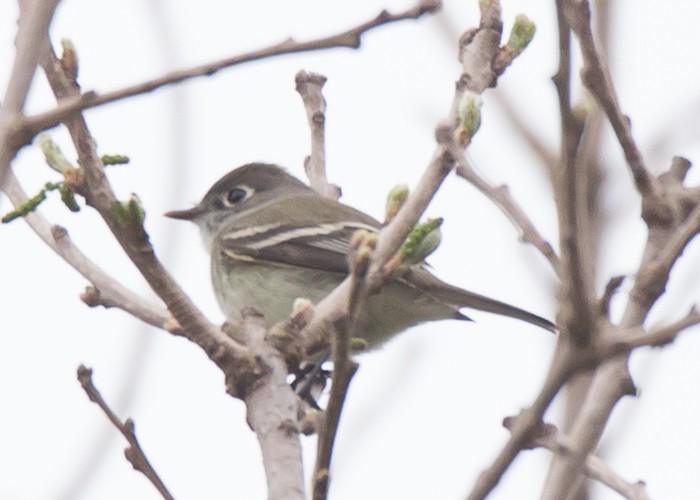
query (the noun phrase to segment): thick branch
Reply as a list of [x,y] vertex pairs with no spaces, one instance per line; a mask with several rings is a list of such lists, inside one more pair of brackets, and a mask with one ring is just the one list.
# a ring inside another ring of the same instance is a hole
[[[303,466],[297,421],[297,399],[292,389],[286,381],[287,367],[283,357],[265,340],[266,324],[261,315],[252,309],[242,310],[243,321],[236,336],[243,336],[251,350],[257,354],[264,357],[266,370],[255,383],[245,387],[243,398],[247,408],[247,420],[257,436],[261,449],[268,488],[268,500],[305,500],[304,487]],[[226,382],[229,387],[236,386],[238,381]]]

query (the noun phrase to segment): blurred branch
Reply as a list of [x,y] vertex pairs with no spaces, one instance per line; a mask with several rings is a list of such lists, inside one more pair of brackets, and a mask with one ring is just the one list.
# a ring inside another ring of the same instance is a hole
[[[595,264],[600,261],[606,219],[610,216],[602,203],[604,191],[602,187],[606,170],[601,153],[603,146],[603,113],[599,106],[593,104],[588,92],[576,106],[576,110],[585,122],[574,169],[579,173],[579,197],[579,216],[581,220],[578,226],[580,233],[578,241],[582,248],[582,256],[589,260],[582,264],[590,274],[589,282],[593,284],[597,283],[599,270]],[[565,408],[561,427],[566,433],[570,430],[579,412],[589,388],[592,374],[588,372],[584,372],[571,379],[564,388],[564,402]],[[604,63],[608,61],[607,55],[611,53],[609,45],[611,20],[611,5],[609,0],[595,0],[595,15],[596,39],[599,44]],[[588,500],[589,494],[587,483],[582,482],[576,491],[570,493],[570,500]],[[599,308],[598,313],[608,317],[607,304],[605,310]],[[555,170],[551,170],[552,180],[556,179]],[[553,455],[552,462],[559,460],[559,455]],[[599,304],[610,299],[603,297]]]
[[528,447],[531,440],[537,436],[541,429],[544,414],[565,383],[583,366],[583,359],[577,359],[576,350],[571,349],[569,344],[560,337],[559,343],[556,350],[545,381],[541,390],[533,404],[517,416],[507,420],[511,435],[508,441],[499,454],[489,467],[479,475],[478,479],[468,497],[469,500],[479,500],[485,498],[495,487],[520,452]]
[[660,187],[657,180],[649,171],[631,133],[630,119],[622,113],[608,70],[597,51],[591,28],[590,7],[588,1],[580,0],[566,0],[564,6],[563,11],[567,24],[576,35],[582,52],[584,64],[581,75],[584,83],[600,104],[613,128],[623,151],[637,188],[643,199],[643,213],[644,217],[659,216],[656,212],[660,207],[655,204],[660,195]]
[[163,498],[170,500],[174,498],[170,493],[165,485],[153,468],[141,447],[135,434],[135,427],[134,422],[129,418],[123,423],[111,409],[95,386],[92,379],[92,369],[87,368],[81,364],[77,370],[78,380],[91,401],[97,404],[102,410],[114,426],[125,438],[129,444],[124,453],[126,458],[132,465],[134,469],[145,475],[156,488]]
[[439,9],[441,5],[440,0],[421,0],[411,8],[396,14],[392,14],[384,10],[372,19],[341,33],[305,42],[298,42],[292,39],[288,39],[268,47],[183,70],[174,71],[161,77],[100,95],[91,91],[64,96],[55,109],[26,118],[19,124],[31,137],[42,130],[53,127],[68,117],[79,111],[92,108],[130,97],[147,93],[168,85],[179,83],[194,78],[212,75],[225,68],[263,59],[289,54],[345,47],[355,49],[360,47],[362,37],[366,32],[384,25],[404,20],[415,19]]
[[584,346],[590,342],[594,326],[592,270],[592,259],[585,253],[587,249],[582,241],[582,225],[586,199],[586,172],[582,169],[577,169],[577,157],[583,130],[583,122],[571,108],[571,65],[570,30],[565,21],[565,7],[561,0],[557,4],[560,61],[558,69],[553,79],[558,95],[561,118],[562,137],[558,171],[553,180],[559,219],[560,251],[562,260],[560,309],[557,323],[561,325],[563,335],[570,336],[575,343]]
[[533,127],[529,125],[515,107],[509,96],[505,92],[501,91],[493,94],[496,101],[500,106],[504,112],[506,117],[510,122],[513,128],[523,139],[529,148],[537,157],[550,175],[553,173],[558,161],[555,154],[534,131]]
[[[597,90],[605,96],[598,96],[611,122],[622,120],[625,126],[616,131],[634,175],[638,190],[642,197],[642,216],[648,227],[647,242],[620,326],[623,330],[640,327],[654,304],[665,291],[673,266],[687,245],[700,232],[700,200],[697,195],[697,189],[684,187],[682,184],[691,164],[683,158],[675,158],[669,170],[656,178],[647,173],[638,155],[626,121],[620,116],[609,79],[605,81],[605,86]],[[543,494],[546,498],[557,498],[577,488],[582,481],[580,473],[586,457],[596,448],[614,408],[622,397],[636,394],[636,389],[628,369],[629,351],[609,359],[596,369],[589,391],[570,432],[572,452],[553,463]],[[594,67],[599,61],[590,62],[594,48],[588,34],[591,28],[582,26],[590,18],[587,2],[566,0],[567,23],[575,25],[580,34],[584,55]],[[614,342],[617,329],[602,329],[606,337],[600,343]],[[607,71],[600,69],[602,75],[607,77]],[[675,335],[673,328],[665,334]]]
[[[627,482],[614,471],[598,456],[591,454],[585,459],[584,472],[589,478],[594,479],[605,485],[625,498],[631,500],[650,500],[643,482],[631,483]],[[529,444],[530,448],[542,447],[548,449],[558,456],[567,454],[571,452],[571,446],[567,443],[566,438],[559,433],[555,426],[548,424],[542,424],[539,432]],[[507,419],[503,424],[509,429],[512,423],[512,419]]]
[[41,44],[37,42],[48,35],[48,28],[54,13],[58,0],[24,0],[20,2],[20,15],[18,23],[18,31],[15,41],[16,50],[15,57],[4,97],[0,109],[0,190],[4,189],[5,177],[12,159],[21,146],[32,141],[33,134],[26,132],[20,125],[19,121],[25,102],[41,53]]
[[627,353],[639,347],[662,347],[675,341],[680,333],[692,326],[700,324],[700,311],[693,307],[686,316],[666,326],[647,332],[641,327],[633,328],[620,331],[618,335],[605,342],[603,342],[599,349],[599,357],[603,360],[613,357],[622,353]]
[[555,273],[559,276],[560,270],[560,260],[552,246],[541,234],[527,215],[510,194],[508,185],[494,186],[480,176],[464,156],[465,155],[456,156],[457,162],[456,173],[474,186],[496,205],[521,232],[521,238],[523,242],[531,244],[547,259]]

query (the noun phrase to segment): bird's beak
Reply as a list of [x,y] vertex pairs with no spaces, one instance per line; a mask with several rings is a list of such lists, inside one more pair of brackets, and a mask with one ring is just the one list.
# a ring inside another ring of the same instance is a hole
[[183,220],[194,221],[206,212],[200,204],[190,209],[182,210],[176,210],[167,212],[163,215],[170,218]]

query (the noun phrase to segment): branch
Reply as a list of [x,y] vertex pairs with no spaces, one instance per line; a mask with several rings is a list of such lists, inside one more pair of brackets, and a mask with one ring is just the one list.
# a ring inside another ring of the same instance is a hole
[[[628,351],[608,359],[597,368],[588,393],[570,433],[573,452],[552,465],[543,496],[554,498],[577,487],[581,480],[580,471],[585,459],[596,447],[614,408],[622,397],[636,394],[636,388],[627,367],[629,356]],[[652,306],[664,292],[673,266],[688,243],[700,230],[700,203],[696,200],[695,205],[689,213],[687,209],[678,211],[671,218],[646,218],[649,231],[646,246],[620,327],[631,330],[642,326]],[[669,206],[683,207],[687,203],[686,192],[691,190],[678,188],[666,189],[665,195]],[[674,160],[669,172],[660,176],[670,182],[674,179],[680,182],[687,172],[688,163]],[[618,339],[611,334],[603,340],[603,348],[610,343],[614,345]],[[673,327],[679,328],[684,326],[682,321]],[[671,330],[662,333],[669,336],[673,334]],[[607,351],[601,358],[612,354]]]
[[447,120],[437,127],[436,134],[438,145],[431,161],[415,189],[410,194],[394,219],[381,231],[367,278],[368,290],[375,290],[386,276],[385,265],[393,256],[415,225],[442,183],[454,166],[454,160],[443,145],[454,135],[458,122],[461,103],[466,92],[481,94],[490,86],[494,85],[498,75],[493,70],[492,64],[500,53],[499,43],[502,31],[502,23],[500,17],[500,6],[496,0],[483,3],[480,25],[477,29],[467,32],[460,41],[460,60],[462,64],[462,73],[457,83],[455,95],[452,102]]
[[306,111],[311,133],[311,155],[305,159],[305,169],[310,181],[310,186],[321,195],[336,200],[340,197],[340,188],[336,185],[328,183],[326,172],[325,141],[325,118],[326,102],[321,90],[327,80],[325,76],[315,73],[308,73],[302,70],[298,72],[295,79],[297,91],[302,98]]
[[578,357],[578,352],[565,338],[560,337],[549,372],[541,390],[531,407],[523,411],[516,417],[507,420],[511,433],[509,440],[489,468],[480,474],[473,488],[468,497],[469,500],[480,500],[487,497],[522,450],[527,448],[540,431],[543,424],[543,417],[554,398],[565,384],[583,365],[584,361]]
[[[144,213],[137,198],[133,197],[125,203],[117,200],[105,176],[101,159],[95,149],[95,142],[82,115],[78,114],[66,119],[65,122],[78,154],[78,162],[82,169],[83,175],[73,188],[84,197],[87,204],[97,210],[125,252],[155,292],[162,300],[181,326],[185,336],[200,346],[215,363],[228,375],[238,373],[240,386],[229,387],[229,391],[236,392],[258,376],[262,368],[251,362],[249,351],[207,321],[179,286],[157,258],[143,226]],[[47,41],[45,47],[45,59],[42,66],[57,100],[76,95],[80,90],[74,79],[74,73],[68,72],[54,54]]]
[[[120,308],[125,311],[148,324],[177,334],[181,329],[168,310],[160,305],[150,304],[148,300],[136,294],[118,282],[84,254],[73,244],[66,230],[58,226],[53,226],[36,210],[23,218],[29,226],[44,242],[51,249],[92,284],[97,291],[97,296],[93,293],[84,296],[88,305],[93,306],[102,305]],[[16,206],[24,202],[28,197],[20,186],[13,172],[9,170],[6,180],[4,191],[12,203]]]
[[616,93],[607,69],[602,62],[595,45],[591,28],[589,3],[585,0],[566,0],[564,10],[566,21],[578,38],[582,52],[584,65],[581,76],[584,83],[602,107],[608,118],[614,130],[623,151],[637,188],[643,199],[658,199],[660,193],[658,181],[649,171],[631,133],[630,121],[621,111]]
[[345,47],[359,49],[362,36],[367,32],[380,26],[404,20],[415,19],[439,9],[441,5],[440,0],[421,0],[411,8],[396,14],[383,11],[372,19],[342,33],[305,42],[299,42],[289,39],[267,47],[243,54],[230,57],[183,70],[174,71],[157,78],[118,90],[102,94],[91,92],[66,97],[54,109],[25,119],[22,124],[23,129],[29,131],[32,135],[58,124],[66,118],[79,111],[92,108],[130,97],[147,93],[165,86],[204,76],[210,76],[225,68],[263,59],[289,54]]
[[[479,175],[463,154],[454,157],[457,159],[456,173],[475,187],[498,207],[521,233],[521,241],[531,244],[548,260],[557,277],[560,273],[560,260],[552,246],[541,234],[527,215],[512,197],[507,185],[494,186]],[[452,152],[459,146],[455,143],[449,146]]]
[[333,364],[333,379],[328,404],[318,434],[317,455],[313,478],[313,500],[326,500],[329,488],[331,463],[333,448],[341,414],[351,381],[358,367],[357,363],[350,359],[350,345],[353,329],[353,319],[359,302],[364,291],[365,280],[364,279],[371,253],[371,249],[368,239],[356,242],[348,257],[350,270],[349,283],[350,290],[344,316],[334,323],[334,335],[332,339],[331,347]]
[[700,312],[694,306],[686,316],[664,327],[648,332],[641,327],[633,328],[620,332],[620,334],[602,345],[600,351],[600,355],[601,359],[606,359],[623,353],[627,353],[639,347],[647,346],[650,347],[662,347],[675,341],[680,333],[690,327],[700,324]]
[[134,469],[145,475],[148,479],[157,489],[163,498],[168,499],[174,499],[150,463],[142,449],[135,434],[135,427],[134,423],[130,418],[123,422],[119,419],[104,400],[102,396],[93,383],[92,376],[92,369],[87,368],[83,365],[80,365],[77,371],[78,380],[91,401],[95,403],[100,407],[111,422],[120,432],[125,438],[129,444],[124,453],[126,458],[132,465]]
[[565,20],[565,8],[560,0],[557,4],[560,61],[558,70],[553,79],[558,94],[562,131],[559,173],[554,179],[554,188],[559,218],[560,250],[562,262],[561,275],[561,290],[562,300],[557,323],[561,325],[563,335],[569,335],[579,344],[583,346],[589,344],[594,324],[592,272],[591,266],[592,258],[584,252],[585,246],[581,240],[586,200],[586,170],[577,168],[577,157],[583,130],[583,123],[571,108],[570,83],[571,75],[570,32]]
[[6,174],[12,159],[21,146],[31,141],[33,136],[24,132],[18,124],[18,119],[21,115],[25,102],[41,53],[41,44],[37,42],[47,36],[48,28],[54,13],[58,0],[27,0],[20,3],[20,10],[19,25],[15,43],[16,47],[15,57],[4,97],[0,109],[0,191],[4,188]]
[[[304,488],[303,465],[299,434],[296,396],[286,380],[287,366],[280,353],[266,341],[266,324],[261,314],[252,309],[243,309],[242,314],[242,323],[233,336],[245,338],[245,343],[256,355],[265,358],[265,370],[254,383],[244,387],[242,397],[247,407],[247,421],[256,434],[260,445],[267,482],[269,500],[305,500]],[[240,385],[240,381],[229,381],[229,377],[238,375],[227,373],[227,387]]]
[[555,154],[539,136],[535,134],[534,129],[518,111],[508,95],[501,91],[494,93],[495,100],[500,106],[516,133],[520,135],[530,149],[540,161],[550,175],[552,175],[558,162],[558,159]]
[[[393,257],[417,222],[443,181],[453,168],[455,162],[445,146],[457,132],[460,118],[460,108],[466,94],[472,97],[477,96],[496,83],[498,75],[494,70],[493,63],[503,52],[499,45],[502,28],[499,3],[495,0],[491,0],[482,3],[482,13],[480,26],[465,33],[460,41],[460,60],[462,64],[462,73],[456,85],[456,89],[447,120],[436,128],[437,148],[422,177],[394,218],[380,231],[377,243],[366,278],[366,293],[372,293],[381,287],[391,270],[386,265]],[[350,278],[346,278],[342,283],[316,305],[314,315],[298,337],[296,350],[310,354],[328,346],[327,327],[341,318],[351,290]]]
[[[613,470],[598,456],[591,454],[586,459],[584,465],[584,471],[587,476],[600,482],[629,500],[650,500],[646,492],[644,483],[640,481],[636,483],[630,483],[622,478]],[[555,426],[548,424],[543,424],[542,431],[538,436],[534,437],[530,445],[531,448],[541,447],[549,450],[558,455],[564,456],[571,453],[572,449],[570,445],[558,431]],[[510,421],[507,420],[504,424],[508,429],[510,426]]]

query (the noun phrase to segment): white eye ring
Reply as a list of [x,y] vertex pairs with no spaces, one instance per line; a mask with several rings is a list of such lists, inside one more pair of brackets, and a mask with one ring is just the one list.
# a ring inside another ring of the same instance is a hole
[[247,199],[253,194],[254,190],[248,186],[242,185],[238,185],[224,193],[222,197],[223,201],[226,206],[234,206]]

